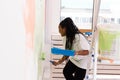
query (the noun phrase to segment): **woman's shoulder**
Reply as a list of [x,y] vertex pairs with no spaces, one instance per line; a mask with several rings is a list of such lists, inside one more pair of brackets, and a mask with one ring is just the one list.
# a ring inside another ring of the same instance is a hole
[[84,35],[80,33],[76,33],[78,34],[75,34],[75,39],[80,39],[81,36],[83,39]]
[[87,38],[84,36],[85,35],[80,33],[75,35],[75,40],[77,40],[78,42],[78,40],[86,42],[88,42]]

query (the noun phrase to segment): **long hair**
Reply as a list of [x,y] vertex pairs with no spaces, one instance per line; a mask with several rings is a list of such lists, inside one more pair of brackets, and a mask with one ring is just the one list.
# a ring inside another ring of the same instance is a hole
[[81,33],[82,34],[76,26],[73,21],[70,17],[69,17],[65,18],[65,19],[61,21],[59,25],[63,28],[66,28],[66,43],[65,48],[69,50],[73,49],[72,48],[73,41],[75,38],[75,34],[77,34]]

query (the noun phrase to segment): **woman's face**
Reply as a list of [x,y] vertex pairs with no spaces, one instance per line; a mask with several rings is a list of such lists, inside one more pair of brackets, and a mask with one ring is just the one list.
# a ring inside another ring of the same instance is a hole
[[61,25],[59,25],[59,34],[60,32],[61,36],[65,36],[66,34],[66,29],[61,27]]

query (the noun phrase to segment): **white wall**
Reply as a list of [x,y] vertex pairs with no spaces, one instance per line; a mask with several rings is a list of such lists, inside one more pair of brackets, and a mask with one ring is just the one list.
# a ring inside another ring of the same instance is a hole
[[43,51],[44,47],[44,41],[45,43],[44,38],[44,34],[45,30],[44,32],[45,24],[45,0],[36,0],[36,9],[35,7],[36,13],[36,17],[35,22],[36,20],[35,25],[35,30],[34,34],[35,32],[34,37],[34,47],[35,57],[37,64],[37,80],[42,80],[43,70],[44,65],[43,67],[43,61],[40,59],[41,57],[42,52],[45,52]]
[[37,79],[36,76],[34,60],[34,54],[32,53],[27,54],[25,51],[26,47],[26,34],[25,29],[24,18],[23,13],[24,15],[24,9],[26,0],[0,0],[0,80],[35,80]]
[[[43,76],[45,80],[50,80],[50,74],[51,76],[50,67],[50,61],[49,63],[50,57],[50,55],[51,51],[50,53],[51,49],[51,35],[57,33],[58,33],[58,25],[60,21],[60,1],[62,0],[46,0],[46,4],[45,13],[46,17],[45,15],[45,43],[44,47],[45,49],[44,50],[46,54],[46,59],[44,65],[45,65],[44,69],[45,69],[44,76]],[[48,65],[46,67],[45,63],[46,64]]]
[[25,66],[24,62],[25,58],[25,33],[22,14],[22,7],[23,9],[22,4],[25,2],[22,0],[0,0],[0,80],[25,80],[25,75],[24,77],[25,73],[24,70]]
[[[60,1],[62,0],[46,0],[46,20],[45,33],[45,37],[46,43],[50,43],[51,39],[51,34],[59,33],[58,32],[58,25],[60,21],[60,12],[61,14],[60,10],[61,12],[60,8],[60,4],[61,6]],[[56,29],[56,27],[57,27],[57,28]]]
[[[37,67],[35,61],[35,56],[32,51],[31,51],[26,54],[25,50],[26,48],[26,36],[24,20],[24,12],[25,2],[28,0],[1,0],[0,3],[0,76],[0,80],[35,80],[37,79],[36,68]],[[58,27],[59,22],[60,18],[60,0],[46,0],[46,14],[45,37],[46,41],[50,42],[52,32],[53,33],[57,33],[58,31],[58,30],[53,28]],[[41,17],[37,14],[39,14],[39,10],[38,13],[35,14],[38,15],[37,21],[39,22],[39,18]],[[35,10],[37,10],[41,9],[39,5],[36,3],[38,7],[36,7],[37,9]],[[41,21],[40,25],[36,25],[39,26],[43,25]],[[36,2],[39,2],[39,0],[36,0]],[[28,15],[30,14],[28,13],[27,13]],[[28,10],[27,12],[29,12]],[[43,22],[43,19],[42,20]]]

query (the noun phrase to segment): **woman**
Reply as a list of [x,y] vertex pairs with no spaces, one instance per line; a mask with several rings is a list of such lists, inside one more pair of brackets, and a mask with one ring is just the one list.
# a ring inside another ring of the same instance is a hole
[[71,57],[67,56],[63,56],[60,60],[56,62],[56,61],[52,62],[54,63],[52,64],[56,66],[62,63],[63,62],[68,59],[68,61],[63,70],[64,78],[65,76],[66,80],[83,80],[85,76],[87,67],[88,60],[89,48],[90,48],[88,42],[82,33],[80,32],[79,31],[75,24],[74,23],[71,18],[67,17],[69,18],[66,18],[62,21],[60,22],[59,27],[59,32],[63,38],[64,35],[65,37],[65,49],[70,50],[75,50],[75,56]]

